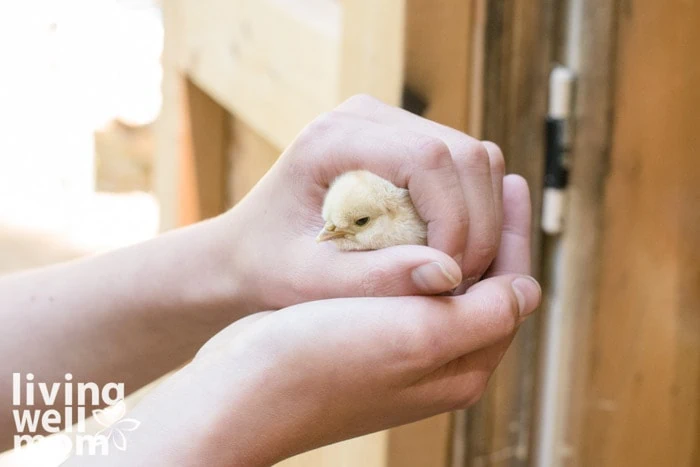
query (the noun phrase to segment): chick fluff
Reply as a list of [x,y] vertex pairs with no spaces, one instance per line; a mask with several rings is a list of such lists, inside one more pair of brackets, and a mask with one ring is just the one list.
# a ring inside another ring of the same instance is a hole
[[388,181],[368,171],[359,170],[344,173],[335,179],[325,197],[322,212],[325,225],[317,237],[318,242],[331,241],[341,250],[373,250],[396,245],[409,244],[426,245],[427,227],[416,211],[407,189],[400,188]]

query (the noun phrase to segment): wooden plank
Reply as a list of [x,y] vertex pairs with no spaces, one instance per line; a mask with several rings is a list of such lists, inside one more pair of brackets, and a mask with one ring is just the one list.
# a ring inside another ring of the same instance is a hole
[[340,55],[340,69],[338,93],[337,98],[341,101],[355,94],[367,93],[392,105],[400,105],[403,85],[405,24],[405,0],[342,0],[343,13],[342,18],[342,39]]
[[466,132],[468,131],[472,74],[471,38],[472,34],[472,0],[446,0],[439,2],[428,0],[406,0],[405,77],[405,84],[410,90],[423,98],[428,104],[424,117]]
[[658,2],[649,0],[627,3],[620,11],[612,152],[605,196],[600,297],[593,319],[584,411],[581,445],[574,465],[610,467],[624,465],[690,467],[700,465],[700,304],[700,259],[698,244],[700,237],[700,190],[698,184],[700,170],[697,110],[700,105],[700,68],[696,47],[700,40],[700,3],[677,0]]
[[589,465],[577,463],[582,436],[581,418],[585,403],[586,371],[576,371],[587,367],[591,353],[589,336],[590,320],[597,304],[601,255],[600,239],[603,224],[602,211],[605,178],[607,174],[613,109],[612,96],[614,81],[614,48],[616,21],[616,2],[609,0],[595,0],[583,3],[579,57],[576,100],[576,131],[572,152],[573,165],[569,180],[568,211],[565,221],[566,229],[562,239],[562,264],[561,309],[565,310],[562,333],[566,341],[561,351],[568,355],[560,376],[569,390],[560,395],[559,406],[560,439],[555,440],[557,465]]
[[302,127],[321,112],[331,109],[337,102],[340,36],[340,6],[335,1],[323,0],[172,0],[176,3],[182,34],[182,42],[177,64],[193,81],[231,113],[236,115],[258,133],[277,147],[282,148],[289,144]]
[[[547,87],[551,53],[553,6],[549,0],[526,2],[490,1],[478,0],[475,18],[480,18],[479,10],[484,12],[484,26],[474,29],[484,34],[483,39],[474,39],[483,42],[483,77],[476,80],[484,88],[475,90],[476,95],[483,94],[483,103],[479,113],[481,120],[481,138],[494,141],[504,150],[508,172],[524,175],[531,187],[534,215],[532,237],[533,272],[538,277],[541,248],[541,237],[539,225],[544,148],[543,125],[546,114]],[[533,415],[538,332],[539,324],[537,318],[532,318],[523,325],[491,381],[489,389],[480,402],[467,412],[465,459],[457,465],[472,466],[525,466],[529,463]]]
[[176,4],[172,2],[166,2],[163,6],[164,38],[164,45],[162,57],[163,73],[162,91],[163,102],[160,114],[155,124],[156,146],[153,177],[154,190],[160,205],[160,230],[165,231],[178,226],[179,210],[179,159],[177,155],[179,151],[181,122],[182,116],[181,108],[182,82],[176,66],[177,51],[180,47],[179,38],[179,27]]
[[228,114],[221,106],[184,76],[176,67],[177,51],[181,46],[182,33],[179,13],[172,4],[165,4],[164,9],[164,21],[166,28],[166,37],[163,58],[164,77],[163,88],[163,109],[158,124],[158,149],[156,157],[155,186],[161,205],[161,229],[165,230],[215,216],[226,209],[225,178]]
[[255,185],[276,161],[280,153],[278,149],[254,131],[243,121],[232,117],[230,129],[229,165],[228,172],[228,200],[230,207],[242,199]]
[[184,106],[183,111],[180,150],[180,179],[179,200],[180,206],[178,224],[185,225],[218,215],[226,210],[226,161],[228,114],[218,103],[191,82],[185,79],[182,88],[183,93],[182,100]]
[[385,467],[387,463],[387,432],[384,431],[361,437],[352,439],[301,454],[277,464],[278,467],[354,467],[358,466],[367,467]]
[[389,467],[447,467],[450,456],[450,446],[451,420],[449,414],[443,414],[424,420],[395,428],[388,431],[387,459],[385,465]]

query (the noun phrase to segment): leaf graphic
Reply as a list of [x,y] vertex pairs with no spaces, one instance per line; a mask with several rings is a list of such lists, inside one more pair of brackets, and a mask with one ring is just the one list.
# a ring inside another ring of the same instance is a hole
[[118,429],[115,429],[112,433],[112,439],[116,448],[122,451],[125,451],[127,442],[125,437],[122,431]]
[[111,425],[111,421],[110,417],[107,417],[104,410],[102,409],[96,409],[92,411],[92,415],[98,423],[104,427],[108,427]]
[[92,411],[92,416],[96,419],[98,423],[104,427],[108,427],[115,423],[124,417],[126,410],[126,403],[121,399],[113,405],[108,406],[103,409],[96,409]]
[[131,418],[127,418],[119,421],[115,426],[118,429],[124,431],[134,431],[139,427],[141,422],[135,419]]
[[106,408],[105,410],[111,412],[110,416],[115,422],[123,418],[126,412],[126,405],[123,399],[120,399],[117,403]]

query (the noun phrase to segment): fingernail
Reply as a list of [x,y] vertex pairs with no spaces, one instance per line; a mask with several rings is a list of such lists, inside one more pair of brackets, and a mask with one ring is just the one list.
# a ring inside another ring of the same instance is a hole
[[539,283],[533,278],[529,276],[522,276],[515,279],[511,284],[517,299],[519,308],[519,312],[522,318],[533,312],[535,308],[539,305],[541,297],[541,289]]
[[419,288],[427,292],[432,293],[442,292],[450,290],[457,286],[459,282],[440,262],[432,262],[417,267],[412,271],[411,275],[414,282]]

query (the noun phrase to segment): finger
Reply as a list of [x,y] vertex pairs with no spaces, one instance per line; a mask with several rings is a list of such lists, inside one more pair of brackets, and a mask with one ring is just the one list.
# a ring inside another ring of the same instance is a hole
[[[491,178],[493,186],[493,194],[497,225],[501,226],[503,219],[503,179],[505,175],[505,160],[502,152],[496,144],[489,141],[483,142],[489,156],[489,162],[491,173]],[[500,230],[497,235],[500,244]]]
[[473,287],[465,295],[443,298],[436,297],[424,300],[424,308],[416,312],[424,316],[417,318],[426,323],[423,327],[427,336],[424,340],[430,348],[424,350],[425,353],[436,352],[431,362],[436,369],[462,356],[491,346],[513,335],[519,323],[538,306],[541,298],[541,291],[538,284],[530,276],[514,275],[503,275],[481,281],[479,287]]
[[470,285],[478,281],[487,269],[495,256],[498,244],[498,233],[501,227],[497,222],[493,190],[492,176],[488,151],[482,143],[478,142],[473,144],[459,146],[453,151],[453,156],[459,175],[467,207],[469,220],[466,247],[462,263],[465,285]]
[[[440,139],[399,128],[393,128],[341,114],[331,113],[313,122],[294,143],[300,153],[315,160],[310,165],[316,183],[326,187],[339,175],[350,170],[366,169],[391,181],[398,186],[407,188],[418,213],[428,223],[428,244],[454,257],[460,255],[464,251],[467,228],[467,208],[462,194],[461,185],[448,148]],[[315,194],[320,198],[324,196],[322,192]]]
[[515,335],[511,335],[491,346],[460,357],[439,368],[421,381],[415,396],[422,400],[435,401],[443,401],[445,406],[444,410],[466,409],[476,403],[486,390],[491,376],[505,354]]
[[504,178],[503,185],[503,201],[504,211],[503,228],[500,244],[497,255],[486,276],[491,277],[503,274],[530,274],[531,240],[531,207],[529,189],[526,180],[517,175],[509,175]]
[[[341,297],[373,297],[427,295],[433,295],[451,291],[462,279],[460,266],[448,255],[436,249],[414,245],[405,245],[364,252],[338,252],[333,245],[322,244],[312,246],[322,251],[311,258],[299,258],[301,264],[306,265],[300,271],[297,267],[298,277],[292,278],[291,283],[297,283],[302,296],[307,300],[311,297],[317,299]],[[324,283],[327,287],[323,288],[317,283],[308,283],[308,277],[318,277],[320,273],[324,278]],[[305,252],[309,249],[298,249]]]
[[494,258],[499,244],[500,228],[500,200],[500,186],[504,171],[503,157],[499,148],[493,143],[485,144],[459,131],[386,104],[372,97],[359,95],[349,99],[339,106],[338,110],[375,122],[391,126],[402,126],[441,139],[449,148],[459,175],[468,215],[468,228],[466,248],[462,258],[462,265],[465,278],[465,288],[478,280],[485,272]]

